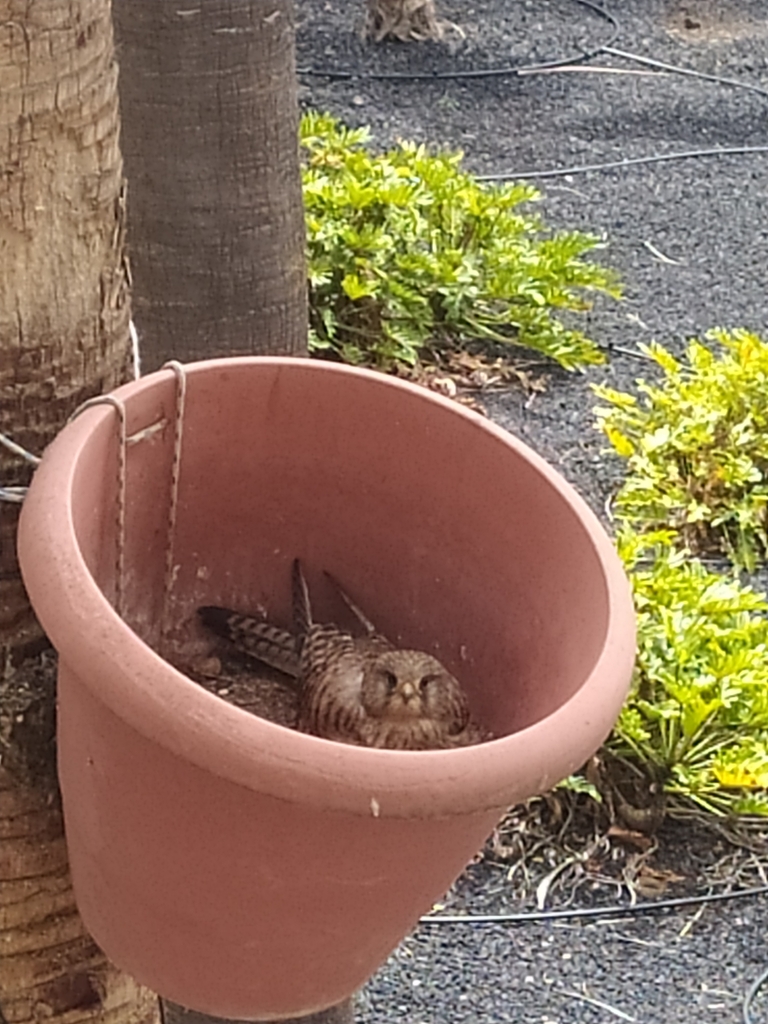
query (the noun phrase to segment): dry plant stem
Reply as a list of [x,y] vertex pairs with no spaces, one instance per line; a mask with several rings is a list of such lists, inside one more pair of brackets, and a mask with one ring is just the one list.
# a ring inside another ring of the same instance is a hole
[[377,42],[390,38],[405,41],[439,40],[443,34],[443,26],[437,16],[434,0],[369,0],[367,24],[365,34]]

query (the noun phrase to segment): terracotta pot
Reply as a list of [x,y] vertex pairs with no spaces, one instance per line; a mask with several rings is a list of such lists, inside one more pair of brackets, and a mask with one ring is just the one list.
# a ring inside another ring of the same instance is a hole
[[145,431],[127,447],[123,621],[114,610],[117,413],[103,405],[82,413],[47,450],[24,506],[19,543],[25,581],[39,618],[60,653],[58,743],[67,837],[78,906],[94,938],[120,967],[174,1002],[222,1017],[267,1019],[308,1014],[341,1001],[359,987],[461,872],[507,806],[546,789],[581,765],[608,734],[627,691],[634,655],[634,616],[627,582],[611,544],[587,506],[553,470],[521,443],[480,417],[428,392],[382,375],[303,360],[242,358],[189,365],[168,619],[174,629],[193,619],[197,605],[219,603],[243,609],[266,606],[273,620],[289,622],[289,565],[296,554],[304,560],[321,618],[339,613],[319,570],[331,570],[384,633],[406,645],[434,651],[465,684],[475,713],[500,739],[456,751],[405,753],[335,744],[264,721],[208,693],[155,654],[163,611],[170,468],[177,378],[167,369],[120,389],[130,435]]

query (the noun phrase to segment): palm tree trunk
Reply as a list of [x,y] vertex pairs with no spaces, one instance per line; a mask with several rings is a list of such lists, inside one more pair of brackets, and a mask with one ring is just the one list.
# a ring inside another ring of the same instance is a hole
[[153,370],[169,358],[190,359],[233,354],[304,354],[306,350],[307,311],[304,226],[298,146],[298,111],[292,0],[208,0],[181,8],[175,0],[116,0],[115,23],[120,46],[123,147],[131,193],[130,251],[134,282],[134,311],[141,341],[143,370]]
[[[63,5],[51,0],[31,0],[24,15],[13,18],[20,6],[12,0],[0,0],[0,211],[0,430],[30,451],[40,453],[81,401],[126,379],[129,350],[129,311],[123,253],[123,181],[118,139],[117,68],[113,55],[109,0],[81,0]],[[31,638],[37,631],[18,576],[14,544],[18,507],[0,502],[0,648],[19,647],[23,638]],[[26,483],[30,469],[0,448],[0,478],[5,486]]]
[[[125,380],[129,361],[129,305],[123,249],[124,202],[115,65],[109,0],[25,0],[0,0],[0,431],[33,452],[41,452],[80,402]],[[14,544],[18,506],[0,500],[0,946],[0,1021],[81,1024],[153,1024],[158,1000],[108,963],[85,932],[76,911],[69,877],[55,774],[53,657],[39,652],[41,637],[20,582]],[[0,447],[0,486],[27,484],[30,468]],[[24,659],[37,646],[38,657]]]
[[0,863],[3,871],[0,889],[0,941],[4,942],[0,962],[0,1018],[11,1024],[37,1024],[42,1018],[49,1024],[88,1024],[153,1024],[157,1019],[157,998],[108,962],[87,933],[78,915],[71,888],[60,811],[54,792],[44,795],[37,775],[33,785],[21,785],[17,776],[0,767]]

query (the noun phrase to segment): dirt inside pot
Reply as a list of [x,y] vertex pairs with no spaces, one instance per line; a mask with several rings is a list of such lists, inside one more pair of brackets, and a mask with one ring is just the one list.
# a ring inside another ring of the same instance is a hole
[[296,723],[298,694],[295,679],[240,656],[226,647],[225,641],[218,642],[214,641],[211,646],[211,654],[187,659],[177,656],[172,660],[172,664],[200,686],[229,703],[253,714],[288,728],[294,728]]

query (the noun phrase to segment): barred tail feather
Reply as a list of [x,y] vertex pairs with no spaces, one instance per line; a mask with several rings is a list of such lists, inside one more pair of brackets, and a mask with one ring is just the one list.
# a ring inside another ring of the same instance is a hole
[[290,632],[249,616],[243,615],[230,609],[214,606],[204,606],[196,610],[203,624],[214,633],[230,641],[236,649],[257,660],[288,675],[297,677],[299,669],[299,660],[296,639]]

